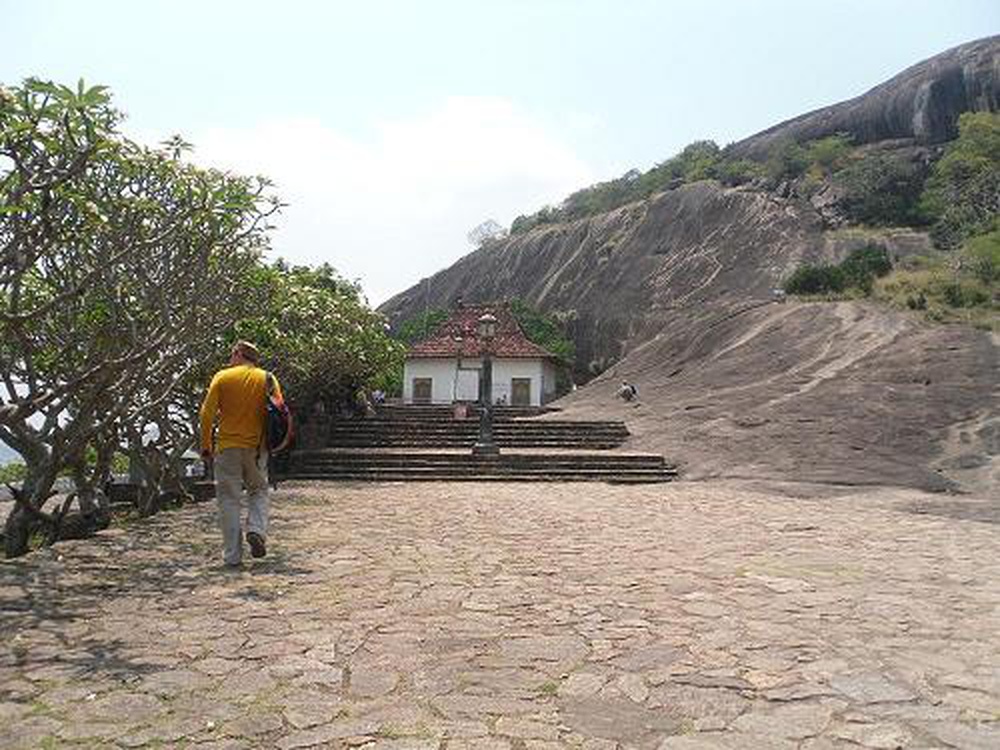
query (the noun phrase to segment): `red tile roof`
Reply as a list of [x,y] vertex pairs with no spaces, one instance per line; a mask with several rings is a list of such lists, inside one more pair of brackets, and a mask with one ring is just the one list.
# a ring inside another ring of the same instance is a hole
[[504,358],[531,358],[558,359],[557,356],[526,338],[508,306],[499,305],[465,305],[454,310],[449,318],[441,324],[428,338],[409,347],[407,356],[414,358],[437,358],[478,357],[481,353],[481,346],[476,337],[476,328],[480,317],[488,312],[497,318],[496,334],[490,350],[493,357]]

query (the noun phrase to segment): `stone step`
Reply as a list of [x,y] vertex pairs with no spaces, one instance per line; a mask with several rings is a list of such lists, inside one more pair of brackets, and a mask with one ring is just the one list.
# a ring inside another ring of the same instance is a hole
[[[437,448],[470,448],[476,441],[476,436],[456,436],[434,439],[417,436],[365,440],[362,436],[328,441],[327,446],[333,448],[396,447],[425,447],[432,445]],[[495,442],[502,448],[535,448],[611,450],[621,446],[622,440],[569,440],[565,439],[547,440],[533,439],[529,437],[513,438],[506,438],[502,436],[495,436]]]
[[[455,404],[441,404],[439,405],[384,405],[378,408],[375,416],[384,416],[395,419],[419,419],[429,417],[452,418],[455,412]],[[525,406],[495,406],[493,410],[495,419],[510,418],[520,418],[538,416],[542,414],[560,411],[554,408]],[[478,416],[479,412],[478,404],[466,404],[466,410],[468,414]]]
[[[413,427],[402,427],[398,425],[386,425],[384,426],[364,426],[331,428],[328,433],[331,437],[341,435],[468,435],[479,434],[479,425],[437,425]],[[493,431],[495,435],[553,437],[599,437],[625,439],[630,435],[626,430],[610,429],[580,429],[558,428],[554,429],[526,428],[515,426],[493,425]]]
[[595,465],[600,466],[664,466],[665,462],[662,456],[654,454],[630,453],[592,453],[570,452],[548,453],[502,453],[498,459],[488,459],[473,455],[469,452],[405,451],[373,451],[318,450],[297,452],[292,459],[296,466],[318,464],[322,465],[355,462],[371,464],[430,463],[479,466],[485,464],[497,464],[517,466],[553,466],[558,465],[581,466]]
[[676,471],[670,470],[643,472],[596,472],[530,473],[519,472],[499,473],[459,474],[445,471],[421,472],[401,470],[347,470],[339,472],[296,473],[283,478],[293,480],[316,481],[357,481],[390,482],[432,481],[451,482],[574,482],[597,481],[611,483],[658,483],[672,481],[677,477]]
[[631,472],[662,471],[666,469],[666,465],[609,464],[605,465],[593,464],[580,465],[571,463],[543,465],[498,464],[494,465],[482,464],[419,462],[399,462],[369,463],[358,461],[339,463],[321,463],[315,462],[295,464],[290,473],[323,473],[335,471],[373,470],[446,471],[452,473],[498,473],[505,472],[528,473],[619,472]]
[[656,482],[668,481],[676,477],[676,470],[667,466],[662,456],[653,454],[599,453],[507,453],[491,459],[475,456],[466,452],[402,451],[355,451],[319,450],[295,454],[290,471],[285,478],[370,481],[577,481]]
[[[377,415],[364,417],[335,420],[333,424],[339,425],[416,423],[437,424],[478,424],[479,420],[477,416],[470,416],[463,419],[456,419],[450,415],[430,417],[415,419],[403,419]],[[554,427],[613,427],[625,429],[624,421],[606,420],[581,420],[514,418],[504,418],[494,415],[494,424],[503,424],[547,426]]]

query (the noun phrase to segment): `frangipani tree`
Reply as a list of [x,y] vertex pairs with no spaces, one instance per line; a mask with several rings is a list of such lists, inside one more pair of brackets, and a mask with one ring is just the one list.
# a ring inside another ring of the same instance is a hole
[[330,407],[360,386],[376,387],[402,369],[404,347],[390,337],[384,317],[368,306],[357,285],[343,279],[327,264],[318,268],[292,267],[279,263],[256,272],[252,286],[254,296],[263,302],[257,313],[237,325],[237,336],[255,341],[261,348],[266,365],[279,374],[287,399],[300,410],[307,410],[319,401]]
[[71,467],[82,485],[81,506],[85,513],[94,512],[92,493],[111,463],[100,459],[92,476],[85,477],[83,461],[89,447],[118,445],[123,427],[162,410],[182,389],[190,390],[211,351],[250,309],[239,283],[256,264],[266,243],[267,218],[280,208],[265,180],[244,178],[183,164],[176,153],[153,152],[130,143],[115,132],[119,119],[103,87],[71,89],[30,79],[23,86],[0,92],[0,370],[3,379],[0,400],[0,438],[24,456],[28,469],[16,509],[8,517],[4,537],[8,556],[24,552],[30,532],[59,472]]

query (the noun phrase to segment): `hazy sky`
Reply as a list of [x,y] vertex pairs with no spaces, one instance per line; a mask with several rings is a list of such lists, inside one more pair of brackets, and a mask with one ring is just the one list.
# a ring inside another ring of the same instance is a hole
[[694,139],[711,138],[723,145],[803,112],[860,94],[910,65],[957,44],[1000,32],[1000,3],[995,0],[863,0],[597,1],[579,0],[278,2],[0,0],[0,82],[11,85],[30,75],[68,83],[80,78],[111,87],[131,137],[153,144],[176,132],[195,144],[198,162],[271,177],[288,203],[273,239],[274,252],[294,262],[329,262],[348,278],[359,279],[374,305],[468,253],[467,230],[489,217],[506,226],[518,215],[558,201],[577,188],[664,160]]

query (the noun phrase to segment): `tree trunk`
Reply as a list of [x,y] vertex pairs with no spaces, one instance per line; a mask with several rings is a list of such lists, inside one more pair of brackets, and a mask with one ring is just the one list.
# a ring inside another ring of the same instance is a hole
[[19,557],[27,553],[29,541],[32,530],[32,521],[26,512],[16,505],[10,512],[5,522],[4,535],[4,553],[7,558]]
[[43,467],[33,467],[29,464],[28,473],[20,489],[14,492],[16,502],[5,523],[4,553],[8,559],[26,554],[29,550],[29,544],[32,533],[41,527],[41,522],[30,509],[40,510],[52,495],[51,489],[56,479],[53,462],[48,457]]

